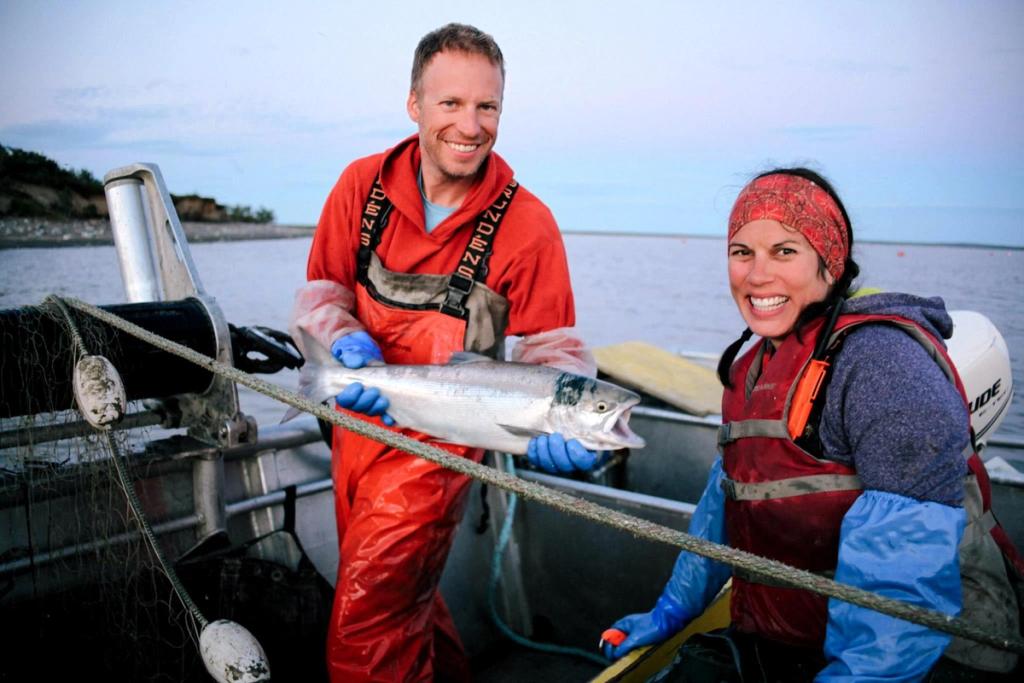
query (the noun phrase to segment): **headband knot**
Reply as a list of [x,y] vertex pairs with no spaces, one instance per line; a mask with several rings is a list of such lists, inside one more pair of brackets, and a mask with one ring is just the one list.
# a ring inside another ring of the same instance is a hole
[[842,276],[849,251],[849,232],[838,204],[825,190],[811,181],[800,176],[783,173],[774,173],[752,180],[739,194],[730,215],[728,233],[729,241],[743,225],[762,219],[774,220],[801,233],[823,260],[829,272],[836,281]]

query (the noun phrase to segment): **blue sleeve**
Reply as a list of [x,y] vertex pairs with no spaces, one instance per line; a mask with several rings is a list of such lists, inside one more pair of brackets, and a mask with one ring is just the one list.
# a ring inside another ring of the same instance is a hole
[[[637,647],[664,641],[680,630],[690,621],[702,613],[730,576],[730,567],[683,550],[678,556],[671,575],[652,611],[629,615],[616,621],[611,627],[627,634],[626,638],[618,647],[606,642],[603,649],[607,658],[616,660]],[[721,487],[722,467],[720,457],[712,466],[706,486],[691,518],[689,534],[721,544],[726,542],[725,526],[724,493]]]
[[[861,495],[846,513],[841,528],[839,555],[835,580],[919,606],[954,615],[958,614],[962,606],[958,551],[966,522],[965,509],[934,502],[924,502],[894,494],[871,490]],[[923,680],[949,644],[952,636],[831,598],[828,604],[829,615],[824,650],[828,663],[815,679],[819,683],[879,681],[911,682]]]
[[[682,550],[676,560],[671,577],[665,587],[659,602],[671,603],[679,618],[680,627],[702,613],[731,575],[731,568],[708,558]],[[723,475],[721,458],[717,458],[712,466],[706,486],[691,519],[689,527],[689,534],[720,544],[726,544],[725,521],[725,500],[721,482]]]

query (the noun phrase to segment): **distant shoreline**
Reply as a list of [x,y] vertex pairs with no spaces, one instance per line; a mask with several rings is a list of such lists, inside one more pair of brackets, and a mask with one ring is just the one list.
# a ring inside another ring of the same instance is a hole
[[[58,220],[43,218],[0,218],[0,249],[25,248],[46,248],[66,246],[94,246],[113,245],[109,222],[105,219]],[[191,222],[185,221],[182,225],[189,243],[279,239],[311,238],[316,226],[280,224]],[[617,237],[722,240],[724,236],[699,234],[562,229],[564,235]],[[861,239],[858,243],[903,246],[951,247],[979,249],[1024,250],[1023,246],[972,243],[907,242]]]
[[[725,235],[716,235],[681,233],[643,232],[630,232],[613,230],[561,229],[564,235],[652,238],[698,239],[705,240],[725,240]],[[858,239],[855,244],[867,244],[901,246],[951,247],[962,248],[991,249],[1020,251],[1024,250],[1024,246],[999,244],[956,242],[940,242]]]
[[[109,221],[105,219],[75,220],[58,220],[43,218],[1,218],[0,223],[0,249],[25,248],[46,248],[68,246],[93,246],[114,245]],[[314,234],[315,226],[248,223],[181,222],[189,243],[275,239],[309,238]]]

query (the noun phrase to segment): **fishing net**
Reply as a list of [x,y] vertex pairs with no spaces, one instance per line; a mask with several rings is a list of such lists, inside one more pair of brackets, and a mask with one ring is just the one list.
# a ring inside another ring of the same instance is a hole
[[[246,626],[264,647],[277,680],[326,680],[324,646],[333,590],[304,555],[294,531],[294,492],[285,506],[285,529],[274,533],[293,545],[298,565],[286,565],[260,556],[258,538],[233,546],[225,532],[217,532],[197,545],[193,465],[196,453],[212,451],[210,445],[195,440],[180,430],[153,425],[154,407],[174,413],[173,402],[131,402],[124,423],[151,425],[104,433],[94,432],[70,406],[70,381],[76,353],[67,330],[65,313],[50,304],[18,310],[17,323],[0,311],[0,343],[19,352],[0,354],[0,386],[24,395],[3,397],[0,426],[0,603],[10,635],[3,643],[11,655],[0,659],[0,680],[79,678],[86,671],[109,681],[210,681],[197,650],[198,635],[206,620],[230,619]],[[96,318],[69,311],[86,350],[116,359],[121,355],[121,338]],[[176,559],[174,574],[191,606],[186,603],[144,537],[124,489],[118,463],[156,535],[163,556]]]
[[[194,645],[197,635],[195,625],[140,535],[114,464],[108,440],[83,424],[79,412],[68,408],[66,387],[56,386],[70,381],[74,356],[61,313],[49,305],[24,309],[22,318],[39,324],[4,326],[0,345],[19,354],[4,353],[4,405],[26,405],[34,412],[0,419],[0,601],[5,621],[4,657],[0,659],[0,680],[79,678],[87,673],[111,681],[165,681],[208,680]],[[133,486],[147,510],[165,509],[169,497],[192,494],[187,472],[170,487],[151,487],[150,478],[161,468],[145,447],[156,435],[152,427],[112,433],[116,450],[123,454]],[[108,349],[117,342],[107,325],[78,316],[77,326],[87,349]],[[184,550],[188,534],[177,533],[160,538],[163,547]],[[53,436],[74,432],[80,435],[57,439]],[[51,391],[38,391],[42,382],[49,383]],[[134,401],[129,413],[143,408]]]

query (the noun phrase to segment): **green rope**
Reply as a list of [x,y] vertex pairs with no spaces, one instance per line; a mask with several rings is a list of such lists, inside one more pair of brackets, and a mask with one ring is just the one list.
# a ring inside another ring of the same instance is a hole
[[1024,655],[1024,641],[1017,635],[989,633],[957,617],[889,598],[766,558],[727,546],[718,544],[645,520],[625,514],[462,458],[429,444],[423,443],[313,402],[148,331],[100,308],[73,298],[66,298],[68,305],[173,354],[177,355],[235,382],[331,423],[392,447],[405,451],[490,485],[496,486],[555,509],[628,532],[638,537],[671,545],[731,566],[757,576],[766,582],[807,590],[956,636]]
[[[517,496],[513,493],[508,496],[506,513],[492,555],[490,576],[488,584],[487,597],[488,612],[493,623],[503,635],[520,646],[542,652],[577,657],[606,668],[609,661],[602,655],[575,647],[564,646],[531,640],[515,632],[499,615],[496,603],[496,595],[502,572],[502,562],[505,550],[511,538],[517,504]],[[505,467],[511,474],[515,473],[512,455],[505,453]]]

